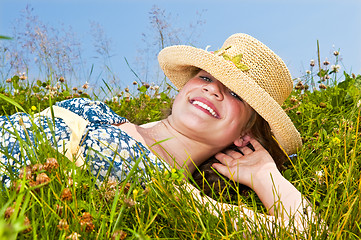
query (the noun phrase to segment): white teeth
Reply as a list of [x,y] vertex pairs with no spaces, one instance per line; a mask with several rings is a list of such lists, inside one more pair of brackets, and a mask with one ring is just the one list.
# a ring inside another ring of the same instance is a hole
[[214,110],[207,105],[201,102],[197,101],[193,101],[193,103],[191,104],[197,105],[205,109],[210,112],[212,116],[217,117],[217,115]]

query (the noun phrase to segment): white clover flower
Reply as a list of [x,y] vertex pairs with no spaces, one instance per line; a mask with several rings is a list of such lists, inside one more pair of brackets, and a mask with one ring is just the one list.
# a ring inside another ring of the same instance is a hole
[[332,65],[331,68],[331,70],[335,72],[339,72],[339,69],[342,67],[339,65]]
[[361,106],[361,101],[360,99],[357,103],[357,108],[360,108]]
[[316,171],[316,176],[319,178],[323,177],[324,173],[323,170],[319,170],[321,171]]

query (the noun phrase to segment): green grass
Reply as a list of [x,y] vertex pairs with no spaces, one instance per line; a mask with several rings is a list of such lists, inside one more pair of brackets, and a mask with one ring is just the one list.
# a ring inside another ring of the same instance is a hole
[[[291,227],[286,228],[276,225],[270,230],[238,215],[237,211],[227,211],[216,217],[209,213],[206,207],[191,196],[185,189],[180,172],[168,173],[149,171],[149,180],[143,187],[139,182],[139,173],[130,174],[131,179],[118,184],[110,181],[98,186],[95,177],[71,164],[68,159],[53,149],[48,142],[40,141],[34,154],[29,152],[32,146],[22,140],[23,149],[30,154],[32,165],[37,163],[47,166],[40,169],[36,169],[27,175],[18,176],[8,172],[15,187],[0,186],[0,239],[75,239],[75,233],[81,235],[80,239],[133,239],[241,239],[245,237],[258,239],[359,239],[361,234],[360,198],[361,194],[360,165],[360,108],[361,76],[351,76],[344,74],[342,81],[329,83],[327,87],[310,91],[303,88],[305,82],[298,84],[283,106],[301,133],[304,145],[295,158],[291,159],[285,166],[284,176],[310,200],[320,221],[315,223],[311,223],[304,233],[299,233]],[[0,98],[1,114],[11,114],[19,110],[12,102],[16,102],[28,113],[38,112],[57,101],[78,96],[99,99],[93,93],[87,93],[88,89],[83,89],[81,93],[62,83],[49,94],[50,82],[36,82],[32,84],[16,76],[0,87],[0,93],[5,97]],[[169,93],[141,86],[135,86],[140,89],[131,94],[111,89],[109,95],[115,97],[105,102],[117,113],[138,124],[163,118],[173,101]],[[264,209],[255,194],[251,191],[250,196],[234,196],[234,203],[242,203],[263,215]],[[58,165],[45,164],[48,158],[56,158]],[[239,219],[237,231],[233,226],[233,219]],[[37,134],[41,137],[41,129]]]

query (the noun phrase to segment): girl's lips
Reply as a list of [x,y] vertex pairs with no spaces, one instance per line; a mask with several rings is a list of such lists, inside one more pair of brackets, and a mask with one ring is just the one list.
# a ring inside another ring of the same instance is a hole
[[190,99],[190,101],[189,102],[194,106],[206,113],[215,118],[220,118],[220,116],[217,109],[216,108],[211,102],[204,98],[198,97],[197,97]]

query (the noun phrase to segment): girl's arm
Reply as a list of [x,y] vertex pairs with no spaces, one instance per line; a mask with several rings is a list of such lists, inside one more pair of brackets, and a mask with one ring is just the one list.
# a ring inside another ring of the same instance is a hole
[[262,202],[269,211],[271,215],[275,215],[278,219],[287,220],[292,218],[299,223],[303,223],[306,218],[312,217],[312,209],[309,203],[293,185],[284,178],[278,170],[274,161],[269,153],[262,146],[257,140],[250,138],[250,142],[254,148],[255,152],[249,148],[244,146],[239,148],[243,154],[233,150],[229,150],[224,153],[218,153],[215,157],[223,164],[217,163],[213,164],[214,168],[223,175],[240,183],[248,186],[254,190]]

